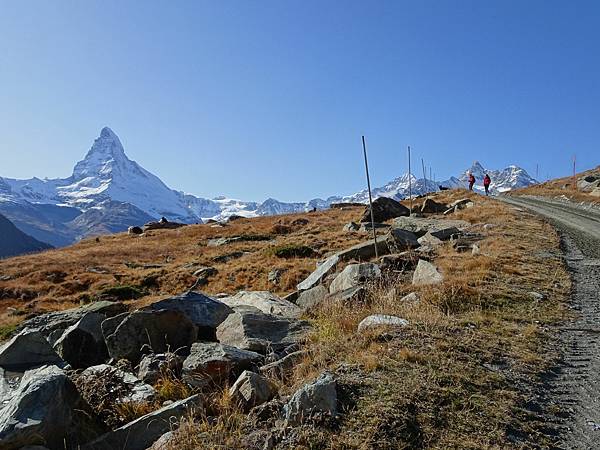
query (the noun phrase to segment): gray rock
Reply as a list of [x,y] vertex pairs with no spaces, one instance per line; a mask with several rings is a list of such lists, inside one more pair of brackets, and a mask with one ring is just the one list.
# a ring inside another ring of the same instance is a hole
[[39,315],[24,322],[19,326],[18,331],[25,329],[36,330],[43,334],[53,345],[65,330],[76,323],[86,314],[91,312],[103,314],[107,317],[112,317],[127,311],[127,307],[120,302],[98,301],[81,307]]
[[392,228],[385,237],[385,241],[387,245],[389,253],[399,253],[403,251],[418,247],[420,245],[415,234],[410,231],[400,229],[396,228]]
[[296,305],[304,311],[308,311],[314,308],[323,302],[328,295],[328,291],[326,287],[322,285],[318,285],[300,293],[296,301]]
[[296,392],[284,407],[284,411],[285,419],[288,425],[298,425],[316,415],[321,415],[334,416],[337,414],[338,402],[337,400],[336,381],[330,373],[323,373],[315,381],[304,386]]
[[443,241],[440,239],[431,234],[431,232],[427,232],[427,233],[419,238],[418,239],[418,244],[432,247],[436,247],[443,244]]
[[360,225],[354,222],[350,222],[343,226],[343,231],[351,232],[355,232],[359,230],[360,229]]
[[[368,240],[368,241],[358,244],[337,253],[338,260],[341,261],[357,260],[361,261],[372,259],[376,254],[374,240]],[[389,253],[388,245],[385,237],[379,237],[377,240],[377,251],[379,255],[381,255]]]
[[326,300],[333,302],[338,302],[350,305],[358,302],[362,302],[366,299],[367,295],[367,290],[362,286],[356,286],[333,293],[328,296]]
[[102,363],[108,358],[108,351],[102,333],[101,324],[107,318],[104,314],[89,312],[82,317],[77,323],[68,328],[56,342],[53,347],[59,355],[74,369],[79,369]]
[[600,187],[595,187],[590,193],[590,195],[596,197],[600,197]]
[[143,356],[138,366],[138,378],[146,383],[153,384],[157,382],[161,375],[166,374],[177,376],[181,373],[183,359],[179,356],[173,353],[163,353],[161,354],[151,354]]
[[372,232],[372,231],[374,227],[376,231],[378,229],[386,229],[391,227],[391,225],[382,223],[375,223],[373,228],[373,226],[374,225],[370,222],[363,222],[365,223],[361,223],[359,230],[359,231],[364,232]]
[[365,318],[359,323],[358,328],[358,333],[369,333],[383,329],[396,328],[401,328],[406,326],[410,323],[406,320],[395,316],[378,314],[376,315],[371,315]]
[[423,203],[420,209],[420,213],[442,213],[448,209],[447,205],[439,203],[428,197]]
[[173,443],[175,438],[175,434],[173,431],[169,431],[161,436],[148,450],[169,450],[175,447]]
[[471,248],[471,254],[475,256],[481,254],[480,247],[478,245],[474,244],[473,244]]
[[11,338],[11,339],[0,347],[0,367],[6,370],[20,372],[37,367],[45,365],[56,365],[62,367],[66,364],[52,347],[43,335],[39,332],[25,330]]
[[145,383],[134,375],[112,366],[105,364],[98,365],[89,367],[82,371],[81,376],[85,378],[87,382],[95,384],[95,380],[99,380],[110,379],[112,384],[119,386],[119,390],[124,393],[123,397],[119,398],[118,402],[122,403],[133,402],[143,402],[150,401],[156,396],[156,392],[153,387]]
[[186,226],[186,224],[174,222],[170,222],[163,218],[159,221],[155,221],[147,223],[143,226],[143,230],[145,231],[163,229],[174,229]]
[[438,284],[443,282],[444,278],[438,271],[436,267],[432,264],[424,260],[419,260],[417,267],[413,275],[412,282],[413,285],[427,285]]
[[297,285],[297,289],[300,291],[308,290],[317,285],[330,273],[334,271],[336,267],[340,260],[338,254],[331,256],[318,266],[316,270],[309,275],[306,279]]
[[460,230],[454,226],[447,227],[440,227],[436,229],[431,229],[426,233],[442,241],[446,241],[453,237],[461,234]]
[[[372,202],[373,210],[373,220],[380,223],[399,216],[407,216],[411,213],[409,209],[393,199],[385,197],[379,197]],[[360,222],[371,222],[371,208],[367,206],[359,221]]]
[[95,421],[88,405],[83,401],[74,385],[64,372],[56,366],[50,365],[26,371],[10,398],[4,397],[0,410],[0,447],[4,450],[18,449],[28,445],[43,444],[54,449],[71,448],[77,448],[77,445],[94,438],[103,431],[99,424]]
[[533,300],[537,301],[541,301],[546,299],[546,296],[543,294],[538,292],[532,291],[530,292],[528,292],[528,296]]
[[132,226],[128,227],[128,234],[131,235],[139,235],[144,233],[142,232],[144,232],[142,228],[138,226]]
[[264,403],[270,400],[275,396],[276,392],[275,386],[266,378],[254,372],[245,370],[238,378],[229,391],[231,397],[235,399],[246,412],[253,407]]
[[264,357],[257,353],[240,349],[232,346],[220,343],[193,343],[190,354],[185,360],[183,364],[182,377],[185,382],[195,387],[201,387],[224,383],[229,379],[230,375],[239,373],[243,370],[249,369],[260,362]]
[[108,350],[110,356],[118,360],[124,358],[136,364],[141,360],[143,346],[148,345],[153,353],[164,353],[168,351],[176,351],[181,348],[190,347],[197,337],[197,329],[187,316],[176,310],[140,310],[128,314],[116,325],[117,320],[107,319],[102,324],[102,330]]
[[473,206],[474,206],[474,202],[471,199],[467,198],[463,198],[465,199],[460,199],[455,201],[448,205],[449,208],[455,208],[460,209],[469,208]]
[[421,237],[429,231],[434,232],[453,227],[457,228],[460,231],[470,226],[469,222],[458,220],[428,218],[405,217],[395,218],[393,227],[413,232],[417,237]]
[[114,450],[118,449],[137,450],[145,450],[163,435],[169,431],[178,420],[196,408],[201,408],[201,403],[199,395],[195,395],[182,400],[178,401],[137,419],[121,427],[107,433],[90,443],[82,447],[82,450]]
[[420,299],[418,294],[414,292],[411,292],[400,299],[400,303],[405,303],[416,304],[420,302]]
[[266,314],[259,311],[239,310],[227,318],[217,329],[217,337],[219,342],[247,350],[265,353],[269,350],[280,351],[291,345],[298,344],[304,342],[311,325],[308,322],[294,319],[284,318]]
[[206,279],[217,274],[218,270],[214,267],[202,266],[203,267],[196,268],[194,272],[193,271],[193,276],[204,279]]
[[250,306],[258,309],[266,314],[270,314],[283,317],[298,317],[302,311],[297,305],[282,299],[275,295],[267,291],[239,291],[235,296],[220,298],[221,301],[233,309],[244,306]]
[[361,263],[359,264],[349,264],[332,282],[329,289],[330,293],[334,293],[359,286],[368,282],[372,281],[381,277],[381,272],[379,266],[373,263]]
[[405,270],[410,269],[416,266],[418,259],[412,251],[406,251],[395,254],[385,255],[379,258],[378,262],[381,270],[398,270],[402,271]]
[[284,378],[288,372],[298,363],[305,358],[308,352],[304,350],[300,350],[293,352],[286,355],[282,358],[270,363],[260,367],[259,371],[263,374],[267,375],[271,377]]
[[178,311],[185,315],[198,329],[198,338],[205,340],[216,340],[215,333],[217,327],[233,310],[223,302],[212,298],[197,292],[188,292],[153,303],[143,310],[163,310]]

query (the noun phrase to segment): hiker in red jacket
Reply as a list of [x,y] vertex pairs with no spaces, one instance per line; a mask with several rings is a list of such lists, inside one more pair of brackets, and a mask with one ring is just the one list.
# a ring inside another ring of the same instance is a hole
[[469,173],[469,190],[472,191],[476,180],[473,174],[471,173]]
[[486,196],[490,195],[489,194],[489,187],[491,183],[491,180],[488,174],[485,174],[484,180],[483,182],[485,190]]

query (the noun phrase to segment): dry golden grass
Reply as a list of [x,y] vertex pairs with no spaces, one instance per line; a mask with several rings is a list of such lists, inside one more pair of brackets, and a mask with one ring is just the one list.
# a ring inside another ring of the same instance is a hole
[[[547,256],[558,251],[559,238],[551,227],[528,213],[520,212],[493,199],[462,191],[450,191],[436,194],[436,201],[449,201],[470,195],[476,207],[459,211],[451,217],[472,223],[471,231],[483,233],[479,255],[456,252],[449,243],[440,248],[434,262],[446,276],[443,285],[414,288],[410,283],[410,273],[397,274],[369,287],[369,294],[365,303],[349,305],[329,303],[308,315],[315,328],[306,349],[310,352],[289,377],[277,381],[281,394],[288,394],[326,369],[336,371],[343,414],[335,425],[300,427],[286,443],[285,448],[503,448],[519,446],[510,442],[513,428],[538,439],[541,447],[546,445],[522,407],[525,390],[552,359],[543,346],[549,335],[545,328],[565,315],[564,302],[571,285],[561,259]],[[355,244],[369,235],[342,232],[343,224],[360,216],[361,209],[239,220],[222,229],[204,225],[150,233],[143,237],[120,235],[101,237],[99,242],[89,240],[69,248],[0,261],[0,274],[16,277],[0,284],[4,308],[0,321],[6,327],[24,318],[6,310],[7,305],[28,313],[68,307],[78,303],[80,295],[92,295],[115,284],[140,286],[149,275],[156,275],[156,287],[147,287],[148,295],[129,303],[144,304],[162,295],[177,293],[194,284],[193,270],[183,267],[190,262],[216,267],[219,271],[203,289],[209,293],[267,289],[283,295],[314,269],[315,262],[326,254]],[[172,448],[239,448],[249,432],[260,429],[262,423],[252,423],[232,404],[225,389],[205,398],[207,409],[201,416],[184,420]],[[356,333],[357,325],[365,316],[376,313],[391,314],[408,319],[411,325],[386,339]],[[281,259],[273,256],[268,247],[291,244],[308,245],[320,254],[310,258]],[[218,247],[205,246],[210,237],[274,234],[275,241],[240,242]],[[161,398],[177,398],[187,394],[172,380],[162,380]],[[274,268],[286,268],[280,286],[269,286],[266,275]],[[212,258],[235,251],[249,252],[227,263],[214,263]],[[398,299],[415,290],[422,300],[417,304],[403,304]],[[124,262],[164,265],[157,269],[130,268]],[[542,292],[547,298],[541,302],[530,298],[528,291]],[[88,267],[104,267],[109,274],[90,273]],[[306,225],[291,225],[297,217],[310,220]],[[51,274],[64,271],[64,278]],[[483,224],[495,225],[484,229]]]
[[[547,326],[561,320],[565,313],[564,303],[570,288],[570,279],[559,257],[547,258],[547,252],[558,252],[559,240],[555,232],[544,222],[496,201],[471,194],[451,192],[436,197],[447,200],[472,195],[477,207],[463,210],[452,217],[472,222],[472,231],[482,232],[486,238],[479,243],[481,254],[457,253],[449,243],[441,247],[435,262],[445,276],[444,284],[416,288],[411,286],[409,273],[386,279],[369,287],[369,298],[362,304],[327,303],[309,315],[314,327],[308,346],[309,354],[279,386],[281,394],[289,394],[325,369],[337,372],[342,413],[340,421],[333,426],[305,426],[298,429],[281,448],[381,449],[390,448],[516,448],[526,444],[511,441],[515,435],[526,434],[541,447],[548,444],[538,431],[539,425],[522,408],[526,394],[554,356],[547,353],[543,341],[548,338]],[[216,428],[207,427],[205,421],[189,422],[177,433],[173,448],[239,448],[248,432],[259,429],[261,425],[240,420],[239,412],[233,412],[230,417],[220,417]],[[392,314],[408,319],[410,326],[383,339],[375,335],[359,335],[356,331],[358,323],[369,314]],[[417,304],[403,304],[398,299],[414,290],[422,300]],[[543,293],[548,298],[539,302],[527,295],[531,290]],[[495,225],[485,231],[482,225],[487,223]]]
[[575,177],[571,176],[552,180],[522,189],[511,191],[510,195],[530,195],[546,197],[565,197],[574,201],[596,204],[600,204],[600,198],[593,196],[588,192],[584,192],[577,189],[577,179],[581,178],[585,176],[600,173],[600,166],[593,169],[579,173]]

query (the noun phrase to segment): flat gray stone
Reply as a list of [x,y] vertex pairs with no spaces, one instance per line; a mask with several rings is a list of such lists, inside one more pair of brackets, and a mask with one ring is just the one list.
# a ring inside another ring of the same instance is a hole
[[6,370],[20,372],[44,365],[55,365],[62,367],[66,364],[42,334],[37,331],[29,331],[25,330],[14,336],[7,342],[0,347],[0,367]]
[[417,267],[413,275],[412,282],[413,285],[430,285],[439,284],[443,282],[444,278],[434,265],[424,260],[419,260]]
[[358,332],[361,333],[371,332],[382,329],[391,328],[402,328],[408,325],[410,323],[406,320],[395,316],[389,315],[377,314],[375,315],[371,315],[365,318],[359,323],[358,328]]
[[350,264],[344,268],[344,269],[332,282],[329,289],[330,293],[334,293],[359,286],[379,278],[381,277],[381,271],[378,265],[373,263],[362,263],[358,264]]

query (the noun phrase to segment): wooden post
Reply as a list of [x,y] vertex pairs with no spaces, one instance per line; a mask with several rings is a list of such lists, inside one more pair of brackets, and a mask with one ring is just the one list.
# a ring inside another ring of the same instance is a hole
[[421,158],[423,174],[423,177],[425,185],[426,194],[426,198],[429,198],[429,192],[427,188],[427,175],[425,167],[423,158]]
[[408,148],[408,164],[409,184],[409,197],[410,211],[412,215],[413,202],[412,195],[412,184],[411,163],[411,150],[409,145]]
[[368,191],[369,195],[369,204],[371,220],[374,243],[375,255],[377,259],[378,257],[377,236],[375,227],[374,214],[372,204],[372,198],[370,180],[369,172],[368,167],[368,162],[366,148],[365,138],[366,137],[362,136],[362,141],[364,158],[366,174]]

